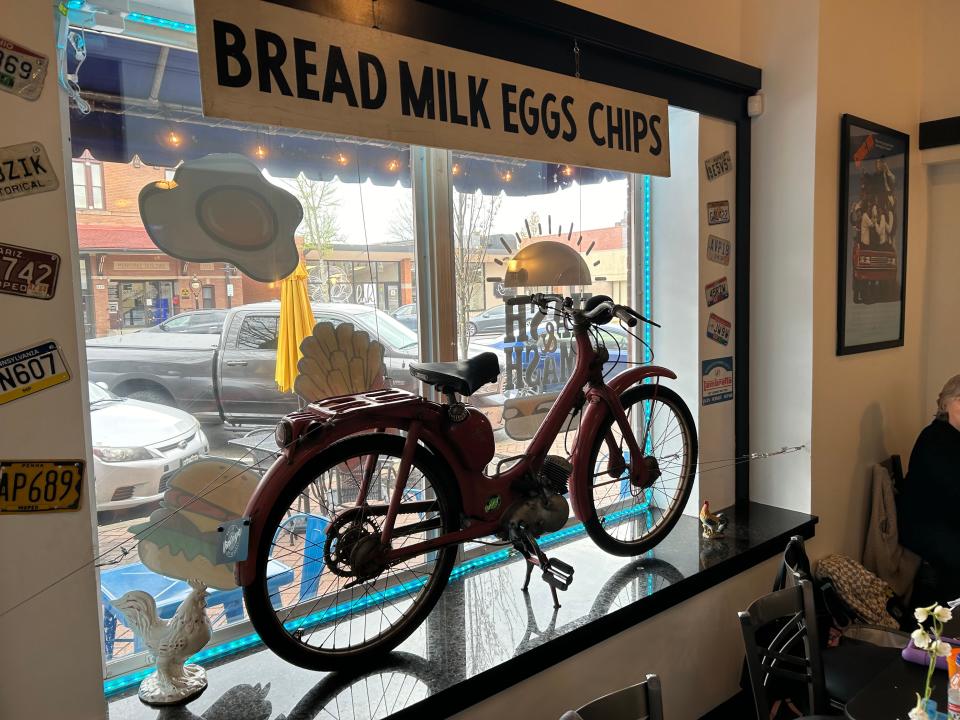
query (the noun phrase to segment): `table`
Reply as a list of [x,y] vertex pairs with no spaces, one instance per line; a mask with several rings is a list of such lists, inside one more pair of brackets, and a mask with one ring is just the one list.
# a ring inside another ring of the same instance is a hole
[[[864,688],[848,702],[845,709],[846,717],[852,720],[907,720],[909,710],[915,706],[917,692],[922,692],[925,683],[927,668],[923,666],[902,660],[896,660],[883,670]],[[936,669],[934,677],[934,687],[932,697],[937,703],[939,710],[946,712],[947,688],[948,679],[946,671]]]

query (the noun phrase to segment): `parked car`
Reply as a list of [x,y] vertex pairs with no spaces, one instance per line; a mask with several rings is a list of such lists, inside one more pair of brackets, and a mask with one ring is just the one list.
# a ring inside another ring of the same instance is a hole
[[392,312],[391,316],[408,328],[416,332],[418,328],[418,316],[416,304],[407,304],[401,306]]
[[505,312],[506,306],[502,304],[493,306],[471,318],[467,325],[469,335],[474,336],[479,334],[498,333],[502,335],[504,333],[506,317]]
[[[280,392],[274,381],[280,305],[278,301],[239,306],[229,310],[220,337],[188,334],[161,337],[159,333],[104,337],[87,341],[87,359],[89,378],[95,382],[102,382],[117,395],[178,407],[205,421],[221,420],[235,424],[270,423],[299,407],[296,394]],[[409,362],[416,360],[418,351],[417,335],[385,312],[366,305],[326,303],[313,305],[314,320],[339,324],[349,322],[366,331],[384,345],[387,374],[394,386],[415,390],[417,385],[407,370]]]
[[125,509],[155,502],[161,498],[169,477],[185,465],[210,451],[208,442],[197,420],[186,412],[173,408],[118,396],[92,382],[89,386],[90,409],[96,501],[98,511]]
[[145,329],[141,332],[188,333],[205,334],[221,334],[228,311],[224,309],[203,310],[182,312],[154,326]]

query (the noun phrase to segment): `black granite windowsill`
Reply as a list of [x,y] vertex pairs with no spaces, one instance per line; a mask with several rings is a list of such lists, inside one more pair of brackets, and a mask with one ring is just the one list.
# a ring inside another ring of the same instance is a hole
[[[782,552],[790,535],[813,536],[817,517],[749,502],[725,511],[731,520],[723,539],[703,540],[696,518],[684,517],[666,539],[650,553],[639,559],[614,557],[603,552],[584,535],[547,551],[577,568],[571,588],[559,596],[563,607],[555,613],[548,587],[534,575],[528,595],[520,592],[525,566],[519,558],[450,584],[426,623],[394,653],[359,676],[310,672],[286,664],[264,648],[209,669],[210,689],[187,708],[160,712],[141,706],[135,695],[110,700],[110,719],[155,718],[166,720],[197,717],[218,720],[217,708],[236,720],[335,718],[428,718],[449,716],[660,613]],[[271,682],[268,696],[251,704],[251,684]]]

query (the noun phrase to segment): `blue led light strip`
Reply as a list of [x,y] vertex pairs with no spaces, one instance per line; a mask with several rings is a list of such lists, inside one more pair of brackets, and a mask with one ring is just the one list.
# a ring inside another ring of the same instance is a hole
[[188,23],[180,22],[137,12],[131,12],[126,15],[126,20],[146,25],[192,34],[196,34],[196,25]]
[[[426,578],[419,578],[350,602],[342,603],[284,624],[288,630],[310,627],[332,621],[343,616],[378,604],[383,601],[417,590],[426,582]],[[255,632],[234,640],[204,649],[189,658],[188,662],[203,665],[260,645],[262,641]],[[448,583],[459,581],[483,570],[505,562],[518,553],[511,549],[504,549],[461,563],[453,568]],[[121,675],[104,681],[104,695],[108,698],[138,685],[145,678],[153,672],[153,668],[146,668]],[[585,528],[580,522],[544,536],[538,541],[542,548],[550,547],[585,533]],[[608,514],[606,518],[607,522],[618,522],[649,511],[649,490],[646,494],[646,502]]]
[[[652,264],[651,251],[651,227],[650,223],[651,215],[651,180],[649,174],[642,177],[643,189],[642,248],[643,256],[642,261],[643,283],[643,316],[650,318],[652,314],[651,279]],[[652,358],[650,348],[652,344],[652,326],[644,322],[643,331],[643,337],[646,345],[643,350],[644,355],[643,362],[650,362]]]

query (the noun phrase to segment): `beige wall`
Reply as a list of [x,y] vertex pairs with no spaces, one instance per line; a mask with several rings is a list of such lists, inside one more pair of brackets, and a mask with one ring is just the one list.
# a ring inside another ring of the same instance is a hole
[[[561,0],[567,4],[691,45],[734,59],[741,59],[741,0],[672,0],[668,2],[652,2],[648,0]],[[585,54],[584,61],[589,61]]]
[[[56,191],[0,201],[2,240],[60,254],[61,262],[55,297],[46,301],[0,295],[0,352],[5,354],[52,338],[61,346],[72,380],[0,407],[0,458],[7,460],[85,459],[88,468],[79,511],[43,514],[31,513],[0,516],[0,614],[0,684],[0,719],[69,717],[78,720],[105,717],[98,589],[93,563],[95,528],[90,463],[89,419],[79,313],[78,250],[72,223],[72,182],[64,146],[66,111],[61,112],[55,67],[50,67],[40,99],[30,102],[6,92],[0,93],[0,146],[39,141],[45,148],[61,187]],[[0,27],[4,36],[52,59],[56,52],[51,3],[0,3]]]
[[960,43],[960,3],[955,0],[923,0],[924,18],[922,54],[923,68],[921,121],[934,120],[949,117],[960,116]]
[[[858,558],[864,537],[869,467],[892,453],[908,455],[922,423],[921,353],[924,310],[923,288],[926,265],[926,180],[917,148],[921,93],[922,17],[916,4],[899,0],[848,0],[821,3],[814,189],[813,367],[812,510],[821,517],[813,553],[843,552]],[[905,347],[843,357],[835,355],[836,331],[838,181],[840,117],[844,111],[910,133],[911,140],[906,297]],[[896,42],[877,42],[888,38],[895,27]]]

